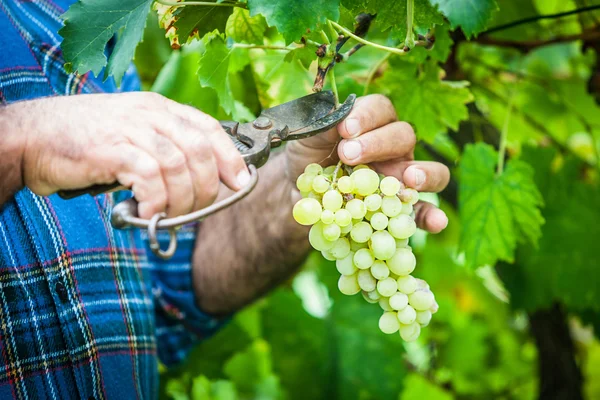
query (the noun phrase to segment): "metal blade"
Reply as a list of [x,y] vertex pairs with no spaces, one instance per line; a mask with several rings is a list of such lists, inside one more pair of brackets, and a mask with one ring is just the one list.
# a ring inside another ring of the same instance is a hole
[[265,117],[276,123],[282,123],[287,125],[290,133],[308,126],[330,113],[335,108],[335,99],[332,91],[323,91],[322,92],[311,94],[271,108],[263,110],[260,116]]

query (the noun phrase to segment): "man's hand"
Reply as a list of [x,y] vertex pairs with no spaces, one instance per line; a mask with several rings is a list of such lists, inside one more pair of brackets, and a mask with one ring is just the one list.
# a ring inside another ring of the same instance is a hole
[[[436,162],[414,161],[415,134],[411,126],[405,122],[398,121],[397,115],[391,102],[383,95],[370,95],[358,99],[349,116],[334,129],[317,136],[288,144],[286,151],[288,162],[288,177],[294,182],[307,164],[315,162],[330,165],[341,159],[346,165],[370,164],[381,174],[394,176],[411,188],[425,192],[439,192],[447,186],[450,176],[448,168],[442,164]],[[417,226],[433,233],[438,233],[447,226],[448,220],[445,214],[430,203],[421,201],[415,205]]]
[[0,109],[0,131],[16,131],[25,139],[21,163],[22,183],[38,195],[48,195],[62,189],[84,188],[96,184],[118,183],[133,190],[139,203],[139,213],[142,218],[149,218],[157,212],[166,211],[171,216],[184,214],[205,207],[214,201],[218,193],[219,180],[235,191],[247,183],[249,176],[245,163],[229,138],[215,119],[191,107],[179,104],[154,93],[143,92],[120,94],[99,94],[49,98],[18,103]]

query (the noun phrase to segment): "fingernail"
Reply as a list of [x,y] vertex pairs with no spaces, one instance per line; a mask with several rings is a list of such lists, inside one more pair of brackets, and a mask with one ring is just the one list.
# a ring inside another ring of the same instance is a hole
[[243,187],[247,185],[250,180],[250,176],[247,170],[245,169],[239,172],[237,176],[237,181],[240,187]]
[[415,168],[415,182],[416,186],[418,186],[422,185],[425,181],[426,176],[423,170],[419,169],[420,168]]
[[355,119],[348,119],[346,120],[345,121],[345,126],[347,131],[351,137],[355,137],[359,135],[361,133],[361,129],[359,120]]
[[343,152],[346,158],[350,160],[355,159],[359,156],[360,156],[362,150],[361,145],[359,141],[346,141],[343,146]]

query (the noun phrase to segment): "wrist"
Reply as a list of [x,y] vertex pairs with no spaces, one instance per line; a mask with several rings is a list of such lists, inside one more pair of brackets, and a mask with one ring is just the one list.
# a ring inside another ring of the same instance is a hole
[[10,105],[8,106],[0,106],[0,174],[3,178],[0,184],[0,205],[8,200],[18,191],[23,188],[24,184],[23,167],[25,150],[27,145],[27,139],[25,133],[20,128],[21,125],[14,109],[16,106]]

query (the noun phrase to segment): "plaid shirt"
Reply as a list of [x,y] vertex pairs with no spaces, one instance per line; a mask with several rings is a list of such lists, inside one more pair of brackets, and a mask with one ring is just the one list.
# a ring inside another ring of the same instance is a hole
[[[179,252],[167,262],[155,258],[148,249],[144,232],[137,230],[114,230],[109,223],[111,210],[115,200],[112,196],[83,197],[68,201],[52,196],[43,198],[24,188],[0,210],[0,399],[17,398],[151,399],[156,397],[158,382],[157,355],[166,364],[180,361],[195,342],[215,331],[222,322],[205,315],[194,305],[190,263],[196,230],[191,226],[179,231]],[[112,79],[104,82],[90,74],[79,76],[65,73],[57,32],[61,25],[60,16],[73,0],[0,0],[0,100],[2,104],[45,96],[118,91]],[[121,90],[137,90],[139,83],[132,67],[124,79]]]

